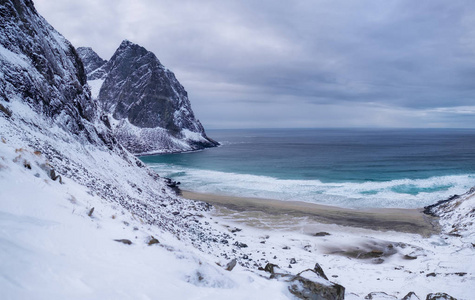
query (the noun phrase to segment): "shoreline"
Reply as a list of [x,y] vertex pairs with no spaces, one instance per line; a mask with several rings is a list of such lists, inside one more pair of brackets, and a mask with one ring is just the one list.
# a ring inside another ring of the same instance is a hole
[[418,234],[422,236],[427,237],[440,232],[439,228],[435,224],[436,218],[423,213],[423,209],[378,208],[366,209],[353,209],[323,205],[299,201],[286,201],[270,199],[231,196],[196,192],[182,190],[182,197],[191,200],[202,201],[219,207],[223,207],[236,212],[245,213],[260,212],[271,216],[282,215],[293,217],[306,217],[318,223],[329,224],[361,228],[379,231],[392,231]]

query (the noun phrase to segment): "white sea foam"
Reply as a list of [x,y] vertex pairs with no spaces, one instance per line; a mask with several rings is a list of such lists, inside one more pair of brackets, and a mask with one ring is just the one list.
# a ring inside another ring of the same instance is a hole
[[462,194],[475,185],[475,174],[470,174],[432,177],[425,179],[403,179],[379,182],[372,181],[362,182],[322,182],[318,180],[290,180],[278,179],[273,177],[202,170],[164,164],[150,164],[161,175],[171,177],[181,182],[183,189],[199,192],[214,193],[226,195],[277,199],[282,200],[297,200],[346,207],[358,208],[379,207],[414,208],[422,207],[447,198],[455,194]]

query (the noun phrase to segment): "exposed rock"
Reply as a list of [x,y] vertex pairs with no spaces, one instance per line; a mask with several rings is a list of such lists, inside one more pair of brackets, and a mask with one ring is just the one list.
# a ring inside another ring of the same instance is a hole
[[122,243],[127,245],[131,245],[132,243],[130,240],[126,239],[115,239],[114,241]]
[[372,292],[365,296],[365,299],[372,300],[370,299],[381,300],[385,299],[389,300],[393,300],[398,298],[397,297],[386,294],[388,293],[380,292]]
[[296,264],[297,262],[295,258],[291,258],[289,263],[292,264]]
[[76,50],[82,61],[87,75],[87,79],[90,80],[98,79],[104,75],[104,73],[94,72],[96,70],[102,67],[107,61],[102,59],[92,48],[88,47],[78,47]]
[[338,284],[333,283],[323,278],[313,270],[306,270],[294,276],[290,281],[289,280],[290,284],[288,288],[291,293],[300,299],[315,299],[338,300],[344,300],[345,288]]
[[420,299],[414,292],[410,292],[405,296],[400,300],[420,300]]
[[98,107],[91,99],[87,86],[86,75],[82,62],[73,46],[38,14],[31,1],[23,0],[9,1],[2,1],[0,8],[0,45],[3,49],[4,54],[0,60],[0,72],[2,79],[0,83],[0,100],[4,113],[13,118],[17,112],[11,110],[8,106],[13,99],[20,99],[27,104],[37,113],[48,118],[54,123],[77,136],[83,140],[97,145],[113,143],[112,136],[105,132],[96,124]]
[[317,263],[316,263],[314,267],[314,271],[321,277],[327,280],[328,280],[328,278],[325,274],[321,266]]
[[318,232],[313,235],[316,237],[320,237],[332,235],[330,233],[326,232]]
[[375,258],[370,261],[374,264],[380,264],[384,263],[384,259],[382,258]]
[[233,259],[229,262],[228,263],[225,268],[225,270],[230,271],[232,271],[236,265],[237,264],[237,260],[235,258]]
[[427,295],[426,300],[457,300],[457,299],[445,293],[431,293]]
[[91,217],[92,217],[92,215],[94,211],[95,208],[93,206],[88,213],[88,216]]
[[217,146],[219,143],[207,137],[203,127],[195,117],[187,93],[171,71],[164,67],[153,53],[140,46],[129,41],[124,40],[109,61],[105,63],[91,48],[81,48],[80,53],[84,58],[89,80],[101,80],[100,90],[95,92],[105,114],[111,116],[112,120],[107,121],[120,143],[133,153],[140,154],[159,152],[167,152],[188,151]]
[[275,273],[275,268],[279,268],[277,267],[279,266],[271,263],[267,263],[264,269],[267,272],[273,274]]
[[233,245],[234,245],[240,248],[247,248],[248,246],[247,244],[240,242],[236,241]]
[[159,242],[159,240],[152,236],[151,236],[149,241],[148,244],[150,246],[156,244],[160,243]]

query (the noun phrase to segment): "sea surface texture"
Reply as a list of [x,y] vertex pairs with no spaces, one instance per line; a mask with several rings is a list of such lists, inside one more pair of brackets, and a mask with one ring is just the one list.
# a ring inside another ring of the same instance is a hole
[[223,146],[196,152],[145,156],[140,158],[161,175],[181,182],[181,188],[186,190],[227,195],[285,200],[296,200],[338,206],[356,208],[385,207],[418,208],[466,191],[475,185],[475,130],[455,129],[369,130],[357,129],[257,129],[253,130],[209,130],[209,135]]

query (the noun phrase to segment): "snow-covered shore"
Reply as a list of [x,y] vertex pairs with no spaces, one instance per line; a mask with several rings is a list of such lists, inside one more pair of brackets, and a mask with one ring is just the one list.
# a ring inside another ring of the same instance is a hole
[[[62,173],[62,184],[51,179],[44,166],[52,165],[41,151],[22,145],[22,141],[3,132],[0,148],[0,209],[1,221],[0,284],[5,299],[113,299],[223,299],[261,299],[268,296],[277,299],[292,298],[285,282],[267,279],[270,274],[262,270],[268,262],[277,265],[284,271],[295,274],[318,263],[331,281],[343,285],[346,289],[345,299],[362,299],[372,292],[385,292],[372,295],[373,299],[400,299],[410,292],[414,292],[423,300],[428,293],[444,292],[458,299],[471,299],[472,287],[475,282],[473,256],[473,225],[464,226],[465,230],[455,236],[443,219],[443,233],[425,239],[415,233],[383,232],[329,224],[319,224],[306,217],[269,214],[256,211],[234,211],[218,206],[210,211],[200,209],[201,204],[179,199],[171,194],[159,203],[169,206],[171,215],[177,219],[155,224],[141,217],[140,210],[128,209],[112,200],[102,197],[92,188],[79,183],[67,174]],[[116,187],[127,185],[133,176],[121,177],[113,154],[91,150],[74,156],[74,142],[69,153],[76,160],[101,161],[102,168],[96,170]],[[469,195],[458,200],[460,208],[473,207],[473,197]],[[238,265],[230,272],[225,270],[225,265],[236,257]],[[163,209],[156,218],[166,217],[168,206]],[[131,246],[114,240],[130,239]],[[152,235],[160,243],[149,246]],[[165,190],[169,190],[159,180],[155,183]],[[187,230],[198,224],[201,229]],[[449,218],[455,218],[456,213],[451,213]],[[112,169],[114,180],[109,177]]]

